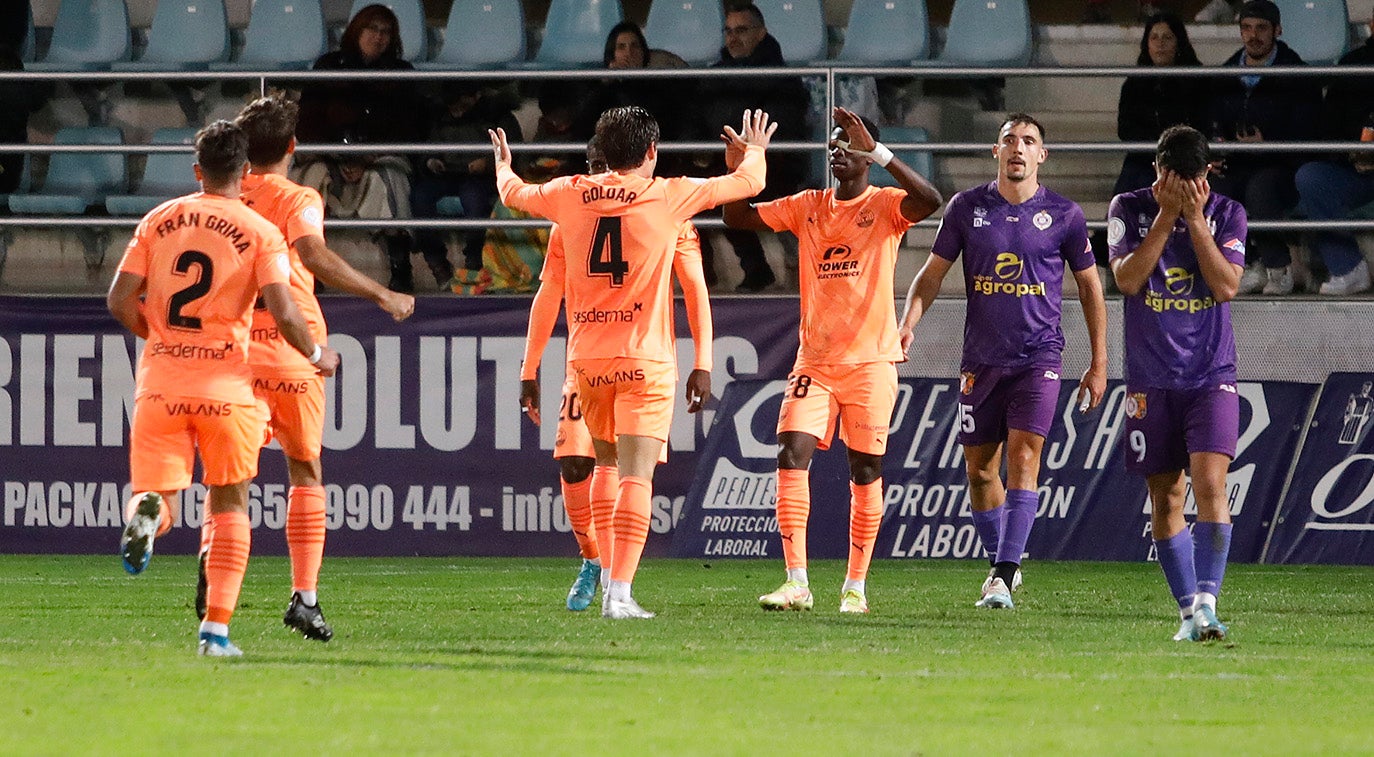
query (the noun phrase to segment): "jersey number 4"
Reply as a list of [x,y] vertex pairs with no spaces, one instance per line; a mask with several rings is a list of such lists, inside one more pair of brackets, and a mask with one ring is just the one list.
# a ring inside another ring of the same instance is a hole
[[205,296],[211,289],[213,278],[213,261],[205,252],[189,250],[178,255],[173,266],[174,272],[181,276],[186,276],[193,266],[198,266],[198,276],[191,284],[176,292],[169,299],[168,304],[167,323],[174,328],[199,331],[203,326],[200,318],[181,314],[183,307]]
[[588,259],[588,274],[592,276],[609,276],[613,287],[623,286],[625,277],[629,270],[629,264],[623,259],[622,236],[622,217],[604,217],[599,219],[596,226]]

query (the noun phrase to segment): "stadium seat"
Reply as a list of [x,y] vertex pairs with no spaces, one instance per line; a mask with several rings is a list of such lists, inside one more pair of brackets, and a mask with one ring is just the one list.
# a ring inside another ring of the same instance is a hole
[[1282,22],[1282,40],[1295,50],[1307,63],[1315,65],[1329,65],[1334,63],[1347,51],[1349,36],[1349,15],[1346,0],[1274,0],[1280,9]]
[[[428,45],[428,29],[422,0],[354,0],[349,16],[350,19],[366,6],[376,4],[384,5],[396,15],[399,25],[404,59],[412,62],[426,60]],[[467,4],[478,2],[478,0],[455,0],[455,5],[460,3]]]
[[[610,30],[624,18],[620,0],[552,0],[546,19],[542,44],[536,55],[535,62],[544,66],[560,67],[571,66],[601,66],[605,42]],[[718,38],[720,33],[718,28],[713,35]]]
[[45,58],[26,66],[29,71],[70,71],[107,69],[111,63],[128,60],[131,50],[130,22],[124,0],[61,0],[52,30],[52,37]]
[[929,24],[925,0],[855,0],[850,13],[843,45],[834,63],[845,65],[882,65],[903,64],[926,59],[929,55]]
[[[41,191],[10,195],[10,207],[15,214],[82,214],[91,206],[103,204],[104,198],[111,193],[124,191],[126,184],[126,161],[123,152],[103,153],[60,153],[52,155]],[[59,145],[121,145],[123,140],[121,131],[113,127],[69,127],[58,130],[53,141]]]
[[450,217],[460,217],[464,215],[464,209],[460,197],[454,196],[449,196],[438,199],[436,206],[436,211],[439,216]]
[[[194,153],[189,149],[183,152],[149,154],[141,181],[136,192],[126,195],[112,195],[106,198],[105,207],[112,215],[144,215],[162,202],[175,197],[196,192],[201,188],[195,177],[193,168],[195,161]],[[178,129],[165,128],[156,130],[150,144],[169,144],[194,145],[196,129]]]
[[[887,145],[902,143],[924,143],[929,141],[929,132],[921,127],[893,126],[885,126],[880,129],[882,142]],[[933,164],[931,152],[909,149],[893,149],[894,155],[924,177],[933,181],[932,170]],[[870,182],[873,186],[884,187],[894,187],[898,185],[889,172],[881,167],[874,166],[870,170]]]
[[654,0],[650,7],[644,32],[650,48],[667,50],[677,55],[689,64],[696,65],[708,64],[719,60],[722,43],[723,16],[721,3],[716,0]]
[[1029,62],[1032,51],[1031,23],[1026,0],[955,0],[951,14],[945,46],[936,62],[946,65],[1019,66]]
[[424,68],[494,68],[524,61],[526,53],[525,42],[525,22],[521,3],[495,0],[473,0],[469,2],[454,2],[445,28],[443,45],[432,62],[420,66]]
[[245,43],[238,59],[231,63],[215,63],[210,65],[213,70],[305,69],[328,50],[328,40],[320,0],[255,0],[252,6],[250,20],[245,32]]
[[779,43],[782,49],[784,60],[793,65],[801,65],[825,59],[827,55],[827,42],[824,14],[820,0],[758,0],[754,3],[763,13],[768,31]]
[[112,68],[118,71],[159,71],[204,70],[212,63],[227,61],[230,50],[230,36],[224,0],[159,0],[148,35],[148,44],[138,61],[115,63]]

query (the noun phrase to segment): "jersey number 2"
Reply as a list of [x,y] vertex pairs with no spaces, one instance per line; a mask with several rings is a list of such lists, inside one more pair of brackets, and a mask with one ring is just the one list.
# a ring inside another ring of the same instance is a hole
[[200,251],[188,250],[180,254],[176,259],[173,266],[175,273],[185,276],[194,264],[199,267],[198,276],[194,282],[173,294],[169,299],[167,321],[171,327],[189,330],[200,330],[202,326],[201,318],[181,314],[182,308],[207,294],[211,289],[213,277],[213,262],[208,255]]
[[597,223],[588,260],[588,274],[595,276],[610,276],[612,287],[621,287],[630,267],[623,258],[622,241],[622,219],[618,217],[602,217]]

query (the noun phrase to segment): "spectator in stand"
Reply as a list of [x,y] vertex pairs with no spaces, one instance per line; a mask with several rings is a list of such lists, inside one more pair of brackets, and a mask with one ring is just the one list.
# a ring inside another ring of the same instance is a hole
[[[576,129],[577,134],[591,133],[600,114],[612,108],[636,105],[642,107],[653,115],[662,129],[661,137],[663,141],[681,140],[690,137],[688,111],[695,99],[686,79],[607,79],[600,82],[589,100],[591,104],[581,115],[583,123]],[[643,33],[638,25],[630,21],[623,21],[612,28],[604,45],[603,66],[610,70],[677,69],[689,65],[681,58],[668,50],[650,49]],[[661,154],[656,174],[660,176],[683,175],[684,161],[680,154]]]
[[[416,217],[429,218],[437,215],[438,202],[442,197],[456,196],[460,198],[464,219],[486,219],[490,217],[497,198],[493,160],[489,148],[479,152],[448,153],[429,157],[418,167],[411,195],[412,209]],[[488,129],[502,128],[511,134],[519,134],[519,127],[501,93],[475,80],[459,80],[445,85],[443,99],[430,131],[430,141],[441,143],[473,143],[488,144]],[[457,285],[475,285],[482,284],[484,229],[472,229],[462,232],[464,265],[451,276]],[[435,229],[422,229],[416,232],[416,245],[436,277],[448,264],[446,233]],[[400,276],[403,284],[411,279],[409,256],[392,262],[394,276]]]
[[[700,134],[716,134],[726,124],[737,124],[742,110],[759,109],[768,112],[778,128],[775,138],[780,141],[807,140],[806,118],[809,107],[809,94],[800,79],[751,77],[747,78],[718,78],[707,83],[698,101],[701,113]],[[723,49],[715,68],[780,67],[786,66],[779,42],[768,33],[762,13],[753,3],[730,3],[726,8]],[[723,233],[734,248],[744,272],[744,278],[737,291],[755,294],[776,282],[776,276],[767,263],[757,234],[751,231],[727,230]],[[769,153],[767,160],[767,186],[754,201],[763,202],[795,193],[804,187],[808,173],[806,156],[801,153]],[[723,166],[711,173],[723,173]]]
[[[302,143],[415,143],[425,139],[422,101],[410,82],[383,77],[322,81],[303,90],[297,136]],[[300,170],[299,183],[317,189],[324,196],[327,211],[338,217],[373,218],[410,218],[410,159],[403,155],[363,155],[352,153],[335,156],[320,156]],[[314,70],[379,72],[413,70],[413,66],[404,59],[398,19],[386,5],[372,4],[359,10],[345,28],[339,50],[322,55],[313,65]],[[392,268],[390,287],[396,291],[411,291],[409,256],[413,248],[409,234],[403,231],[387,231],[380,234]],[[440,287],[446,287],[454,271],[446,259],[430,261],[431,270]]]
[[[1155,142],[1166,128],[1182,124],[1206,133],[1209,123],[1207,100],[1209,84],[1202,78],[1159,77],[1142,74],[1126,78],[1120,92],[1117,123],[1118,138],[1124,142]],[[1200,62],[1190,41],[1183,20],[1174,13],[1162,12],[1150,16],[1145,22],[1136,65],[1142,67],[1201,66]],[[1155,182],[1154,152],[1127,153],[1113,191],[1113,196],[1150,186]],[[1099,231],[1092,235],[1094,253],[1099,266],[1108,266],[1105,234]]]
[[[28,120],[30,115],[43,107],[51,95],[53,85],[49,82],[39,83],[17,82],[0,82],[0,102],[4,103],[4,108],[0,108],[0,143],[11,144],[24,144],[28,142]],[[25,155],[18,153],[2,153],[0,157],[0,195],[15,191],[19,186],[23,171]],[[23,64],[17,47],[0,44],[0,71],[23,71]]]
[[[1305,141],[1314,137],[1314,121],[1321,104],[1320,83],[1308,76],[1264,76],[1260,70],[1267,66],[1306,66],[1301,57],[1278,38],[1282,35],[1280,9],[1270,0],[1247,0],[1239,13],[1239,29],[1243,46],[1221,65],[1246,68],[1254,72],[1217,80],[1212,87],[1211,107],[1212,135],[1216,140],[1251,143]],[[1220,174],[1210,179],[1214,191],[1241,201],[1251,219],[1280,219],[1297,201],[1294,177],[1302,155],[1265,153],[1230,153]],[[1282,235],[1272,232],[1251,232],[1247,255],[1249,265],[1240,285],[1240,292],[1283,296],[1295,290],[1290,252]]]
[[[1298,171],[1296,177],[1300,208],[1309,219],[1320,220],[1348,218],[1353,209],[1374,201],[1374,152],[1360,152],[1351,155],[1348,160],[1331,159],[1306,163]],[[1374,78],[1367,76],[1338,76],[1331,79],[1325,97],[1322,122],[1323,139],[1333,141],[1367,140],[1364,130],[1374,126]],[[1327,268],[1330,278],[1320,286],[1320,293],[1327,295],[1350,295],[1368,290],[1371,285],[1369,268],[1353,235],[1346,232],[1319,232],[1311,236],[1310,246]],[[1340,58],[1339,65],[1374,66],[1374,38]],[[1374,34],[1374,17],[1369,27]]]

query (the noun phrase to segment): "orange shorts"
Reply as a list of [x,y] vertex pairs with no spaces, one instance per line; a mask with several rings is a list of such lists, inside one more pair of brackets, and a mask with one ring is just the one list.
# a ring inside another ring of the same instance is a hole
[[874,362],[853,365],[797,366],[790,375],[780,410],[777,432],[803,432],[816,437],[819,449],[828,449],[834,432],[836,417],[840,420],[841,438],[850,450],[873,455],[884,455],[898,388],[896,368],[892,362]]
[[207,485],[229,485],[252,479],[257,473],[259,451],[265,437],[266,411],[261,405],[237,405],[216,400],[149,394],[135,400],[130,433],[130,457],[131,483],[134,491],[172,491],[184,489],[191,484],[196,454],[198,448],[203,469],[203,483]]
[[[569,367],[562,390],[557,431],[553,456],[556,459],[571,457],[596,458],[595,449],[582,412],[576,371]],[[658,463],[662,464],[667,462],[667,444],[661,447]]]
[[592,438],[614,442],[620,435],[637,435],[667,441],[671,424],[676,386],[676,368],[673,362],[657,362],[631,358],[581,359],[572,363],[577,377],[583,417]]
[[288,458],[308,462],[321,456],[325,401],[324,393],[325,381],[321,375],[307,378],[285,378],[255,377],[253,383],[255,397],[267,407],[269,415],[269,432],[279,443]]

